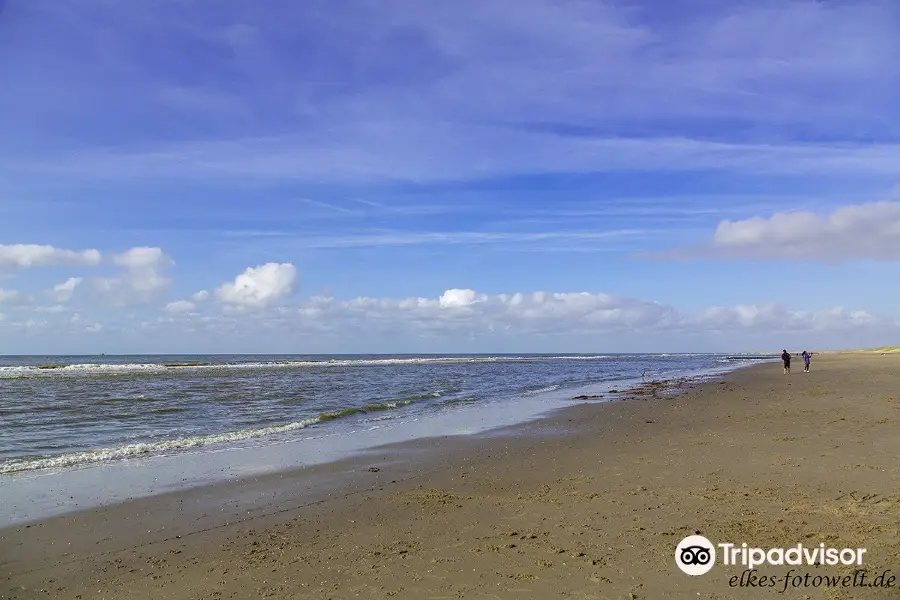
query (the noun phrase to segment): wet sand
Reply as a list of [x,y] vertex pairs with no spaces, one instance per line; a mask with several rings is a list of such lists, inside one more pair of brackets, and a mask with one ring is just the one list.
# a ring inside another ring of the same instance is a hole
[[[741,598],[778,597],[781,589],[735,588],[728,584],[743,568],[718,565],[708,574],[693,578],[676,569],[674,548],[683,537],[698,532],[711,539],[768,547],[807,545],[865,547],[869,578],[887,568],[900,575],[900,355],[846,355],[815,356],[812,373],[802,374],[802,360],[787,377],[777,363],[748,368],[674,396],[643,394],[632,400],[605,404],[578,402],[544,420],[486,435],[425,440],[386,448],[358,459],[149,498],[0,531],[0,597],[112,599],[331,598]],[[801,598],[898,598],[900,582],[893,588],[793,588],[783,595]],[[759,574],[779,576],[789,569],[823,575],[852,574],[852,567],[763,567]]]

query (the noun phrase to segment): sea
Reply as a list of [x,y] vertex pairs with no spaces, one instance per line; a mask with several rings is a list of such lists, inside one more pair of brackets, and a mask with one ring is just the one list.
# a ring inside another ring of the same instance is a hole
[[468,434],[522,422],[571,403],[575,395],[600,395],[599,401],[612,400],[643,381],[673,378],[710,379],[739,367],[775,358],[765,354],[526,354],[518,355],[296,355],[0,356],[0,521],[15,522],[57,514],[76,503],[80,508],[194,484],[333,460],[375,445],[437,435]]

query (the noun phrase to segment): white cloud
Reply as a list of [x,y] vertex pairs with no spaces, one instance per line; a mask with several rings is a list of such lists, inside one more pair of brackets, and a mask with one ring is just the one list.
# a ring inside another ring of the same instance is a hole
[[320,296],[252,311],[226,310],[218,314],[172,313],[140,324],[144,334],[161,340],[174,339],[186,344],[208,342],[213,349],[225,344],[236,351],[289,352],[301,338],[309,352],[620,352],[779,350],[796,344],[818,349],[887,345],[900,336],[900,320],[842,307],[817,310],[795,310],[775,303],[718,307],[685,313],[663,303],[606,294],[541,292],[502,294],[485,294],[469,289],[453,289],[432,297],[387,298],[361,297],[345,300]]
[[[157,336],[158,343],[192,344],[217,339],[239,352],[241,342],[253,343],[254,351],[287,351],[300,335],[314,344],[331,343],[330,351],[416,351],[439,352],[470,351],[589,351],[697,351],[705,344],[715,344],[714,350],[758,349],[794,343],[818,347],[850,347],[872,339],[871,346],[889,343],[900,334],[900,319],[881,316],[860,309],[839,307],[817,310],[796,310],[774,303],[714,307],[686,313],[664,303],[601,293],[567,293],[539,291],[526,293],[488,294],[465,288],[454,288],[432,297],[383,298],[361,297],[344,300],[318,295],[287,304],[276,302],[287,298],[292,269],[274,264],[249,269],[225,287],[224,295],[232,300],[221,312],[200,314],[193,302],[182,300],[169,303],[161,316],[134,322],[132,326],[149,335]],[[21,331],[54,328],[75,333],[93,330],[118,331],[121,325],[84,319],[80,313],[61,315],[50,309],[39,311],[52,320],[3,323]]]
[[25,294],[15,290],[8,290],[0,289],[0,303],[21,306],[29,303],[32,300]]
[[173,315],[180,315],[194,312],[197,308],[197,305],[207,300],[210,294],[205,290],[201,290],[191,295],[188,300],[179,300],[168,303],[165,308],[166,312]]
[[75,313],[67,320],[70,326],[69,331],[77,333],[98,333],[104,330],[103,324],[95,321],[87,321],[82,317],[80,313]]
[[709,242],[698,247],[673,251],[656,256],[663,258],[691,258],[724,259],[735,258],[789,260],[821,260],[825,261],[858,260],[900,261],[900,202],[875,202],[864,204],[843,206],[826,215],[804,211],[776,213],[768,217],[755,217],[742,220],[725,220],[718,225]]
[[324,325],[349,335],[353,331],[383,330],[398,335],[420,332],[451,336],[468,335],[484,336],[567,335],[576,337],[610,333],[633,334],[644,332],[702,333],[719,331],[763,333],[801,331],[831,331],[884,325],[888,321],[861,311],[850,311],[840,308],[817,311],[793,311],[776,304],[766,304],[712,308],[696,313],[684,313],[662,303],[599,293],[563,293],[541,292],[488,295],[469,289],[450,289],[437,298],[416,297],[401,299],[362,297],[344,301],[331,298],[313,297],[302,302],[290,311],[271,311],[262,317],[285,327],[318,329]]
[[481,294],[472,289],[450,289],[436,299],[412,298],[398,300],[388,299],[357,298],[337,305],[340,312],[348,312],[364,319],[384,323],[406,324],[429,330],[456,330],[483,331],[492,326],[496,331],[511,328],[517,333],[545,333],[566,331],[648,327],[668,323],[673,310],[661,304],[603,294],[539,292],[492,295]]
[[876,317],[864,311],[849,311],[841,307],[816,311],[793,311],[776,304],[762,304],[731,307],[716,307],[707,309],[699,314],[683,319],[680,327],[698,331],[732,331],[744,329],[763,331],[822,331],[837,332],[856,328],[889,324],[888,320]]
[[168,289],[172,281],[164,275],[164,271],[175,263],[158,247],[136,247],[113,257],[113,262],[124,270],[119,276],[108,278],[97,278],[92,281],[94,288],[113,304],[120,305],[149,302]]
[[60,314],[65,312],[69,309],[62,305],[54,305],[52,306],[45,306],[35,307],[34,311],[38,313],[56,314]]
[[0,245],[0,271],[7,270],[15,270],[36,267],[81,266],[97,266],[101,261],[102,256],[98,250],[92,249],[79,251],[57,248],[50,245],[24,244],[16,244],[12,245]]
[[900,202],[879,202],[854,206],[841,207],[828,216],[824,216],[808,212],[777,213],[768,218],[754,218],[741,221],[724,221],[717,228],[713,237],[714,247],[766,258],[830,258],[900,260]]
[[219,301],[225,304],[248,308],[261,308],[269,306],[291,296],[295,293],[299,278],[295,266],[289,263],[268,263],[259,266],[247,268],[243,273],[237,276],[233,282],[225,283],[216,290],[215,294]]
[[468,289],[451,289],[444,292],[444,294],[439,298],[438,302],[441,307],[466,307],[476,303],[485,301],[487,297],[477,294],[474,290]]
[[196,303],[184,300],[179,300],[167,304],[165,308],[166,311],[173,314],[179,314],[193,312],[196,308]]
[[166,256],[160,248],[156,247],[135,247],[113,257],[113,263],[131,270],[159,269],[173,264],[170,258]]
[[45,331],[49,327],[50,323],[45,320],[27,319],[24,321],[15,321],[7,323],[9,327],[27,333],[40,333]]
[[68,279],[64,282],[54,286],[53,293],[58,302],[68,302],[73,296],[76,288],[83,282],[83,278],[77,277],[73,277]]

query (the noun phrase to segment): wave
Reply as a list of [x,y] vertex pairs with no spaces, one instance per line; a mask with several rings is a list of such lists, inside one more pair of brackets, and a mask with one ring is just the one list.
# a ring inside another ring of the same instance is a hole
[[[0,475],[47,469],[83,466],[88,464],[142,456],[160,455],[164,453],[227,443],[291,432],[317,424],[353,416],[401,408],[419,401],[439,397],[443,394],[443,389],[432,392],[408,396],[391,401],[325,412],[313,417],[280,425],[215,434],[185,437],[153,442],[134,443],[118,447],[68,453],[52,456],[21,458],[0,461]],[[172,407],[149,411],[156,414],[180,412],[186,409],[179,407]],[[133,418],[132,414],[113,418]]]
[[151,374],[182,371],[299,368],[315,367],[320,368],[415,365],[430,364],[457,364],[515,362],[533,362],[547,360],[602,360],[616,357],[608,355],[573,355],[569,356],[441,356],[427,357],[336,359],[265,361],[225,363],[201,362],[167,363],[125,363],[121,364],[101,363],[51,364],[12,366],[0,366],[0,379],[13,379],[67,375],[126,374]]
[[326,421],[336,419],[357,414],[363,414],[394,409],[409,405],[421,400],[440,397],[442,392],[431,392],[431,393],[412,396],[392,401],[381,403],[371,404],[360,407],[352,407],[335,411],[325,412],[319,415],[319,420]]
[[[0,475],[80,466],[136,457],[158,455],[287,433],[338,419],[361,417],[367,422],[391,418],[392,411],[416,403],[441,398],[436,405],[441,408],[477,403],[485,398],[471,393],[457,396],[458,389],[453,382],[447,381],[437,391],[425,392],[406,390],[390,400],[373,399],[372,403],[364,406],[340,408],[317,414],[306,414],[303,419],[285,423],[213,434],[176,437],[154,441],[125,443],[119,446],[49,455],[11,458],[0,462]],[[384,358],[380,359],[342,359],[299,361],[284,361],[276,363],[240,363],[210,366],[191,363],[187,366],[167,367],[163,364],[111,365],[84,364],[68,365],[52,369],[39,369],[35,366],[30,367],[41,373],[66,373],[68,368],[74,373],[84,373],[95,367],[123,370],[136,367],[143,372],[150,369],[170,369],[249,368],[259,365],[289,368],[299,365],[336,365],[407,364],[456,362],[470,362],[561,359],[566,360],[599,360],[607,357],[595,355],[589,356],[545,357],[525,356]],[[720,362],[717,367],[701,369],[699,374],[692,369],[685,372],[667,371],[661,375],[667,378],[677,375],[707,379],[747,364],[747,358],[771,359],[762,355],[718,355]],[[520,392],[530,396],[554,391],[565,386],[558,384],[546,385]],[[115,403],[148,400],[139,395],[131,397],[105,398],[101,402]],[[170,412],[168,408],[160,408],[159,412]],[[623,379],[619,374],[608,379]]]
[[410,404],[411,402],[399,403],[391,402],[387,403],[367,405],[362,407],[354,407],[328,412],[324,412],[319,415],[319,420],[323,421],[327,421],[358,414],[366,414],[370,412],[389,410],[405,404]]
[[281,425],[209,435],[178,438],[153,442],[134,443],[118,447],[68,453],[55,456],[13,459],[0,463],[0,474],[7,474],[44,469],[70,467],[143,455],[156,455],[167,452],[243,440],[302,429],[319,422],[320,418],[311,418]]
[[557,384],[548,386],[523,392],[523,395],[528,396],[533,396],[551,392],[559,389],[561,385]]
[[735,355],[731,356],[726,356],[716,359],[716,362],[725,364],[737,361],[764,361],[773,360],[779,357],[772,355]]

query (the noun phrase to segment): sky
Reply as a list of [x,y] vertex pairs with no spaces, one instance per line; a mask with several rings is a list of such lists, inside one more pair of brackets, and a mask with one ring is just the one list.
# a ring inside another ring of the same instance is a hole
[[722,352],[852,348],[900,344],[900,72],[900,2],[887,1],[577,0],[457,0],[453,2],[289,0],[0,0],[0,354],[187,353]]

